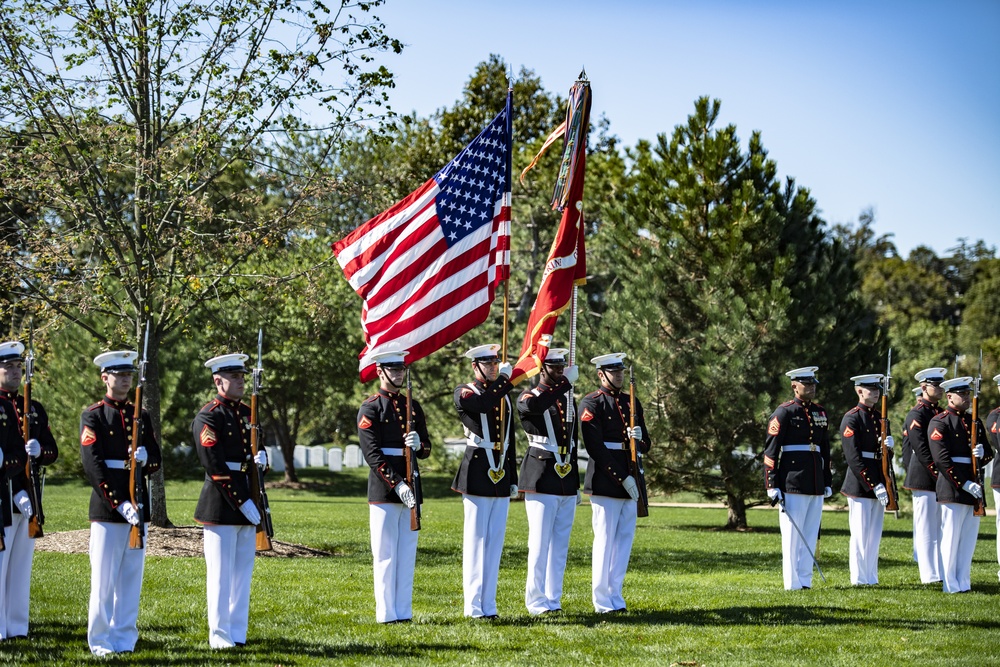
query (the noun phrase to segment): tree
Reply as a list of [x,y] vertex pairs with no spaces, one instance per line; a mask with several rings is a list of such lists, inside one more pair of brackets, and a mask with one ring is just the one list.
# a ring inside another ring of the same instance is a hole
[[[234,273],[259,247],[277,247],[315,203],[328,183],[317,171],[276,172],[269,156],[276,135],[310,130],[301,119],[306,114],[318,120],[327,152],[335,150],[347,125],[379,114],[392,74],[371,62],[374,53],[402,48],[370,11],[382,1],[338,2],[331,14],[323,4],[245,0],[175,3],[159,0],[119,0],[99,5],[81,0],[15,0],[0,7],[0,199],[4,207],[4,228],[15,228],[18,253],[8,258],[20,280],[14,297],[40,302],[63,319],[83,327],[106,347],[135,346],[145,322],[151,322],[149,381],[144,397],[156,430],[160,431],[160,349],[167,336],[211,300],[225,304],[235,288]],[[153,482],[153,523],[167,524],[161,480]]]

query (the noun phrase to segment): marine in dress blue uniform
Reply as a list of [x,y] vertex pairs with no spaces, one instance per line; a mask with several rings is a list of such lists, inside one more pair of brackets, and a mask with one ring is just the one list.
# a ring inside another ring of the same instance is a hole
[[[1000,451],[1000,406],[990,412],[987,416],[985,424],[988,440],[992,447],[994,452]],[[995,463],[991,477],[991,484],[994,500],[994,508],[1000,508],[1000,471]],[[996,513],[997,539],[997,559],[1000,564],[1000,509]],[[1000,390],[1000,373],[992,379]],[[998,577],[1000,577],[1000,570],[998,570]]]
[[[455,387],[454,400],[465,433],[467,446],[452,485],[453,490],[462,494],[464,511],[463,560],[464,616],[492,619],[497,618],[496,597],[500,560],[504,542],[510,498],[518,493],[513,426],[513,404],[507,395],[514,388],[509,379],[512,371],[510,364],[501,361],[497,355],[500,345],[486,344],[469,349],[464,355],[471,360],[475,381]],[[501,420],[501,404],[504,416]]]
[[250,496],[250,466],[259,465],[263,475],[268,463],[265,449],[260,446],[256,459],[252,456],[250,416],[251,409],[244,402],[247,354],[226,354],[207,360],[205,365],[211,372],[217,395],[202,407],[192,423],[192,432],[198,457],[205,470],[205,479],[194,514],[194,520],[203,526],[203,546],[206,563],[207,614],[210,646],[217,650],[245,644],[247,640],[251,583],[256,551],[256,526],[262,521],[261,510]]
[[634,431],[630,427],[629,394],[620,392],[624,381],[624,353],[610,353],[590,359],[597,369],[600,388],[586,396],[580,403],[580,419],[583,442],[590,457],[585,476],[584,493],[590,494],[594,535],[592,569],[592,602],[597,613],[621,612],[626,610],[623,587],[635,534],[640,481],[629,474],[629,440],[635,437],[640,455],[648,453],[651,443],[646,427],[641,404],[637,399]]
[[[971,590],[971,565],[977,539],[980,520],[973,512],[975,499],[983,497],[984,489],[972,476],[972,456],[977,456],[979,467],[992,461],[994,454],[981,419],[974,422],[967,411],[971,406],[971,377],[959,377],[941,383],[948,401],[947,409],[934,417],[928,426],[930,447],[935,464],[939,472],[936,489],[938,502],[942,504],[942,526],[941,551],[943,590],[947,593],[959,593]],[[977,445],[974,452],[971,446],[972,428],[977,428]]]
[[[399,391],[405,384],[405,358],[409,351],[392,346],[371,355],[380,383],[379,391],[364,401],[358,412],[358,432],[361,451],[370,468],[368,486],[370,538],[373,557],[376,620],[380,623],[398,623],[412,621],[412,594],[418,535],[410,526],[410,510],[423,500],[418,459],[426,459],[431,453],[431,443],[422,409],[416,400],[411,400],[411,424],[407,429],[407,397]],[[407,484],[405,454],[407,446],[412,452],[413,486]]]
[[[813,560],[821,522],[823,499],[832,496],[832,477],[827,413],[822,405],[814,402],[818,380],[816,376],[818,366],[809,366],[787,371],[795,399],[781,404],[769,418],[763,460],[766,493],[773,503],[780,503],[779,522],[782,539],[784,589],[789,590],[809,589],[812,582]],[[792,521],[801,532],[795,530]]]
[[[30,511],[30,501],[24,493],[13,499],[11,492],[16,481],[23,476],[27,455],[16,406],[7,398],[0,396],[0,483],[2,487],[0,494],[0,513],[5,542],[11,539],[14,533],[14,508],[26,501]],[[6,585],[0,585],[0,640],[13,636],[7,633],[6,611],[8,606],[7,596],[8,592]],[[7,548],[0,552],[0,584],[8,578],[8,569],[11,565],[11,549],[9,541]],[[4,356],[9,360],[5,364],[4,375],[12,375],[18,371],[14,368],[17,364],[12,348],[8,347],[4,350]]]
[[937,583],[941,581],[940,543],[941,531],[941,510],[936,498],[936,487],[938,472],[934,464],[929,445],[927,428],[930,422],[942,409],[938,403],[944,395],[941,385],[945,378],[946,368],[934,367],[919,371],[914,377],[921,383],[917,389],[916,402],[905,417],[903,428],[903,462],[906,472],[903,487],[911,491],[913,506],[913,551],[922,583]]
[[561,597],[570,536],[580,495],[580,482],[577,462],[578,424],[576,406],[569,404],[569,393],[578,378],[578,369],[575,365],[567,367],[568,349],[550,348],[543,362],[537,386],[522,392],[518,398],[517,407],[522,427],[527,435],[529,446],[523,458],[518,487],[525,493],[525,506],[529,527],[527,576],[524,602],[529,612],[534,615],[561,610]]
[[148,413],[141,410],[141,442],[135,453],[136,460],[142,464],[142,490],[138,509],[130,500],[129,469],[135,407],[128,399],[134,376],[137,353],[133,351],[114,351],[98,355],[93,361],[99,368],[108,393],[101,401],[90,406],[82,413],[80,430],[81,458],[85,474],[92,488],[89,511],[91,524],[90,539],[91,589],[88,614],[88,644],[92,653],[98,656],[133,651],[138,637],[137,622],[146,548],[129,549],[129,533],[132,525],[149,524],[150,506],[147,478],[161,467],[161,454]]
[[[13,502],[11,508],[11,524],[5,534],[6,551],[0,558],[6,558],[6,574],[0,578],[0,597],[3,607],[0,611],[0,638],[18,638],[27,636],[29,626],[30,586],[35,540],[28,535],[28,520],[33,510],[28,493],[28,480],[23,463],[19,468],[11,470],[10,487]],[[24,411],[24,397],[18,393],[23,375],[23,344],[17,341],[0,343],[0,398],[8,400],[14,414],[7,416],[20,430]],[[41,466],[51,465],[58,458],[58,447],[49,427],[47,414],[42,404],[32,398],[29,410],[29,439],[25,446],[25,455],[36,458]]]
[[[873,585],[878,583],[878,566],[879,550],[884,520],[884,509],[888,501],[888,494],[881,467],[880,414],[874,407],[881,395],[882,374],[867,374],[851,377],[860,403],[844,415],[840,428],[842,447],[848,467],[841,490],[848,500],[850,534],[849,553],[850,578],[852,585]],[[886,444],[891,449],[894,443],[891,435],[887,435]]]

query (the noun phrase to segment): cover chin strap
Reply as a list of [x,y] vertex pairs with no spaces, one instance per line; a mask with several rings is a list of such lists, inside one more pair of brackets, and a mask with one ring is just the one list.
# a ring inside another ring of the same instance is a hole
[[624,377],[623,380],[622,385],[616,386],[611,379],[609,375],[606,371],[602,370],[600,372],[602,376],[606,381],[616,392],[621,390],[621,389],[624,384]]
[[[403,383],[397,385],[396,383],[391,380],[391,378],[385,368],[379,367],[382,372],[383,377],[397,390],[401,389],[405,382],[404,378]],[[403,377],[405,378],[405,373]]]

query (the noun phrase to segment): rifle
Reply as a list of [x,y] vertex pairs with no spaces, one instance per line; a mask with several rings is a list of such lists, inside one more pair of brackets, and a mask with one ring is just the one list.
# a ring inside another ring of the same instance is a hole
[[[644,477],[644,473],[641,463],[641,458],[635,438],[630,436],[629,448],[630,452],[629,467],[629,472],[636,480],[638,492],[637,507],[637,517],[648,517],[648,500]],[[629,370],[630,396],[629,400],[630,418],[630,431],[634,430],[636,409],[636,387],[631,364]]]
[[144,545],[144,530],[142,498],[145,487],[142,475],[142,465],[136,459],[135,455],[138,447],[142,446],[142,392],[148,359],[148,351],[150,323],[147,321],[145,332],[142,358],[139,364],[137,383],[135,389],[133,422],[129,466],[130,475],[129,484],[131,502],[139,517],[139,523],[130,528],[129,549],[141,549]]
[[886,439],[888,435],[888,419],[887,396],[890,390],[892,349],[888,354],[887,370],[882,383],[880,432],[881,450],[881,459],[882,471],[888,497],[888,501],[885,507],[886,511],[898,512],[898,494],[893,463],[893,450],[886,446]]
[[[43,537],[44,516],[42,506],[42,477],[40,459],[28,456],[25,466],[27,482],[27,492],[31,505],[33,513],[28,519],[28,534],[30,538],[35,539]],[[34,367],[33,338],[33,322],[29,334],[28,352],[25,356],[25,365],[22,420],[22,430],[25,443],[31,438],[31,390]]]
[[[414,507],[410,508],[410,531],[419,531],[421,527],[420,522],[421,517],[420,506],[418,502],[417,489],[414,483],[413,452],[404,442],[405,474],[405,480],[412,490],[414,494],[414,498],[415,502]],[[411,430],[412,418],[412,392],[409,369],[406,369],[406,421],[405,432],[408,436]]]
[[[251,498],[261,511],[261,521],[256,528],[256,551],[268,551],[272,550],[273,525],[263,477],[263,472],[254,459],[250,466],[250,490]],[[255,459],[260,447],[259,437],[258,395],[262,386],[263,378],[262,356],[263,328],[259,329],[257,363],[252,372],[252,386],[250,426],[251,450],[252,455]]]
[[974,453],[977,444],[978,426],[978,401],[982,376],[982,372],[983,354],[981,349],[980,352],[978,374],[974,382],[974,393],[972,403],[972,415],[970,445],[970,453],[973,477],[983,490],[983,496],[974,500],[974,516],[985,516],[985,486],[983,476],[984,470],[977,464],[977,459]]

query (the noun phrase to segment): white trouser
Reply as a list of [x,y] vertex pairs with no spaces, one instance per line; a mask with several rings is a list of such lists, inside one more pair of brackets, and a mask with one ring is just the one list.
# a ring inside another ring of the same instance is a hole
[[626,609],[622,591],[636,529],[637,501],[592,495],[591,500],[594,538],[592,564],[592,600],[596,612],[601,613]]
[[146,548],[129,549],[130,524],[92,521],[91,525],[89,550],[91,567],[91,589],[88,614],[88,642],[91,652],[97,655],[133,650],[138,637],[137,622]]
[[941,581],[941,558],[940,551],[941,529],[941,510],[934,491],[912,490],[913,512],[913,535],[914,557],[918,565],[921,583],[933,583]]
[[6,573],[3,579],[4,587],[2,594],[4,609],[0,614],[5,618],[5,629],[0,625],[0,639],[28,635],[29,616],[30,584],[35,540],[28,536],[28,519],[16,511],[12,515],[12,526],[5,530],[6,556],[7,560]]
[[525,604],[530,614],[537,614],[561,608],[561,597],[570,537],[576,510],[576,495],[564,496],[536,493],[525,493],[525,506],[529,528],[527,575],[525,593]]
[[852,585],[873,585],[878,583],[878,568],[879,550],[883,527],[885,510],[879,500],[867,498],[848,498],[850,536],[849,549],[849,560],[850,580]]
[[237,643],[246,644],[251,585],[256,549],[256,527],[248,525],[204,525],[204,549],[206,568],[207,611],[209,631],[209,643],[212,648],[229,648]]
[[942,530],[941,547],[943,590],[947,593],[960,593],[971,589],[971,564],[978,536],[980,518],[973,514],[974,506],[957,503],[942,503],[941,507],[942,515]]
[[509,497],[494,498],[463,494],[464,516],[463,559],[464,615],[473,617],[492,616],[497,615],[496,598],[500,562],[504,541],[510,501]]
[[412,594],[416,553],[419,532],[410,530],[410,510],[404,504],[384,503],[369,505],[370,536],[374,570],[374,590],[377,622],[384,623],[412,618]]
[[[998,563],[1000,563],[1000,490],[993,489],[994,505],[996,512],[997,542],[997,555]],[[997,466],[998,470],[996,474],[1000,474],[1000,466]],[[998,577],[1000,577],[1000,570],[998,570]]]
[[[6,631],[6,608],[7,604],[6,599],[6,588],[0,585],[0,640],[10,638]],[[9,562],[9,553],[7,549],[0,552],[0,582],[6,580]],[[12,533],[12,527],[2,528],[5,542],[9,539]]]
[[[823,496],[784,493],[784,509],[779,512],[779,523],[782,539],[784,589],[789,590],[797,590],[812,585],[813,558],[810,551],[814,554],[818,538],[823,506]],[[802,535],[792,526],[791,521],[795,523]]]

